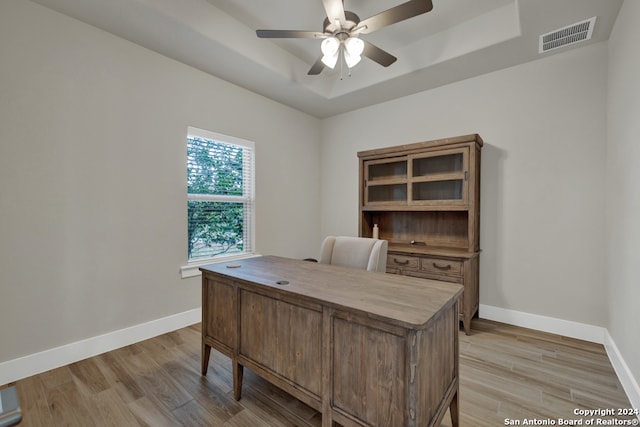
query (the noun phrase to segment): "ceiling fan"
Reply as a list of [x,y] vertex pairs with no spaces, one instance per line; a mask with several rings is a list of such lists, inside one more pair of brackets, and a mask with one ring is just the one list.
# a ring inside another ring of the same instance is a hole
[[433,7],[432,0],[411,0],[363,20],[354,13],[344,9],[343,0],[321,0],[327,15],[323,23],[323,32],[288,30],[255,30],[258,38],[296,38],[323,39],[321,46],[322,54],[309,70],[307,75],[319,75],[325,66],[333,69],[341,56],[350,69],[360,61],[362,54],[386,68],[396,61],[396,57],[365,40],[358,37],[362,34],[368,34],[387,26],[410,18],[431,11]]

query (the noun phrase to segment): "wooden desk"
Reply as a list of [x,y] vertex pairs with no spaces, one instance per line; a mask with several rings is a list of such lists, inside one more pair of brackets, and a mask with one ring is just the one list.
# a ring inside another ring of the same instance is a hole
[[463,288],[456,284],[359,270],[276,257],[264,257],[202,267],[202,373],[206,376],[211,347],[232,358],[235,399],[240,400],[243,365],[322,413],[324,427],[332,426],[334,421],[346,426],[410,426],[421,427],[439,425],[449,407],[454,427],[458,425],[458,298]]

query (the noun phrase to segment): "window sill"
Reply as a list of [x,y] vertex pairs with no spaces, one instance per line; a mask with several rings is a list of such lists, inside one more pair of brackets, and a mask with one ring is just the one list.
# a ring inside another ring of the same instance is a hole
[[181,278],[183,279],[197,276],[201,276],[200,267],[207,265],[220,263],[238,260],[243,259],[251,258],[260,256],[260,254],[255,254],[248,254],[234,255],[230,256],[204,260],[192,262],[185,266],[180,267]]

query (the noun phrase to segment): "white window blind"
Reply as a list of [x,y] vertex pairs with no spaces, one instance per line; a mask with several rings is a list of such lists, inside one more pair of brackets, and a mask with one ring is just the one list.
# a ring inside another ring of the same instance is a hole
[[250,254],[254,251],[254,142],[215,133],[200,129],[189,127],[187,141],[188,258],[190,262],[235,255]]

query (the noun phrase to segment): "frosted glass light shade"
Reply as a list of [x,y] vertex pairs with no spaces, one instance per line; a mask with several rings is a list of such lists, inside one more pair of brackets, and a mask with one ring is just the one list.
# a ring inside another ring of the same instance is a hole
[[339,55],[337,51],[334,55],[330,56],[325,55],[322,57],[322,61],[326,67],[333,69],[335,66],[339,57]]
[[361,55],[353,55],[348,52],[349,51],[345,49],[344,54],[344,58],[346,63],[349,68],[352,68],[359,63],[361,59]]
[[324,56],[331,57],[337,54],[340,46],[340,41],[335,37],[328,37],[322,41],[321,46],[321,50]]
[[364,51],[364,43],[361,39],[354,37],[349,37],[344,41],[344,45],[346,50],[350,55],[359,57]]
[[361,59],[361,55],[364,49],[364,43],[361,39],[353,37],[348,37],[344,42],[344,55],[345,61],[348,67],[352,68],[359,63]]
[[332,69],[334,68],[338,60],[339,56],[340,41],[335,37],[329,37],[322,41],[321,46],[321,50],[323,54],[322,61],[326,66]]

